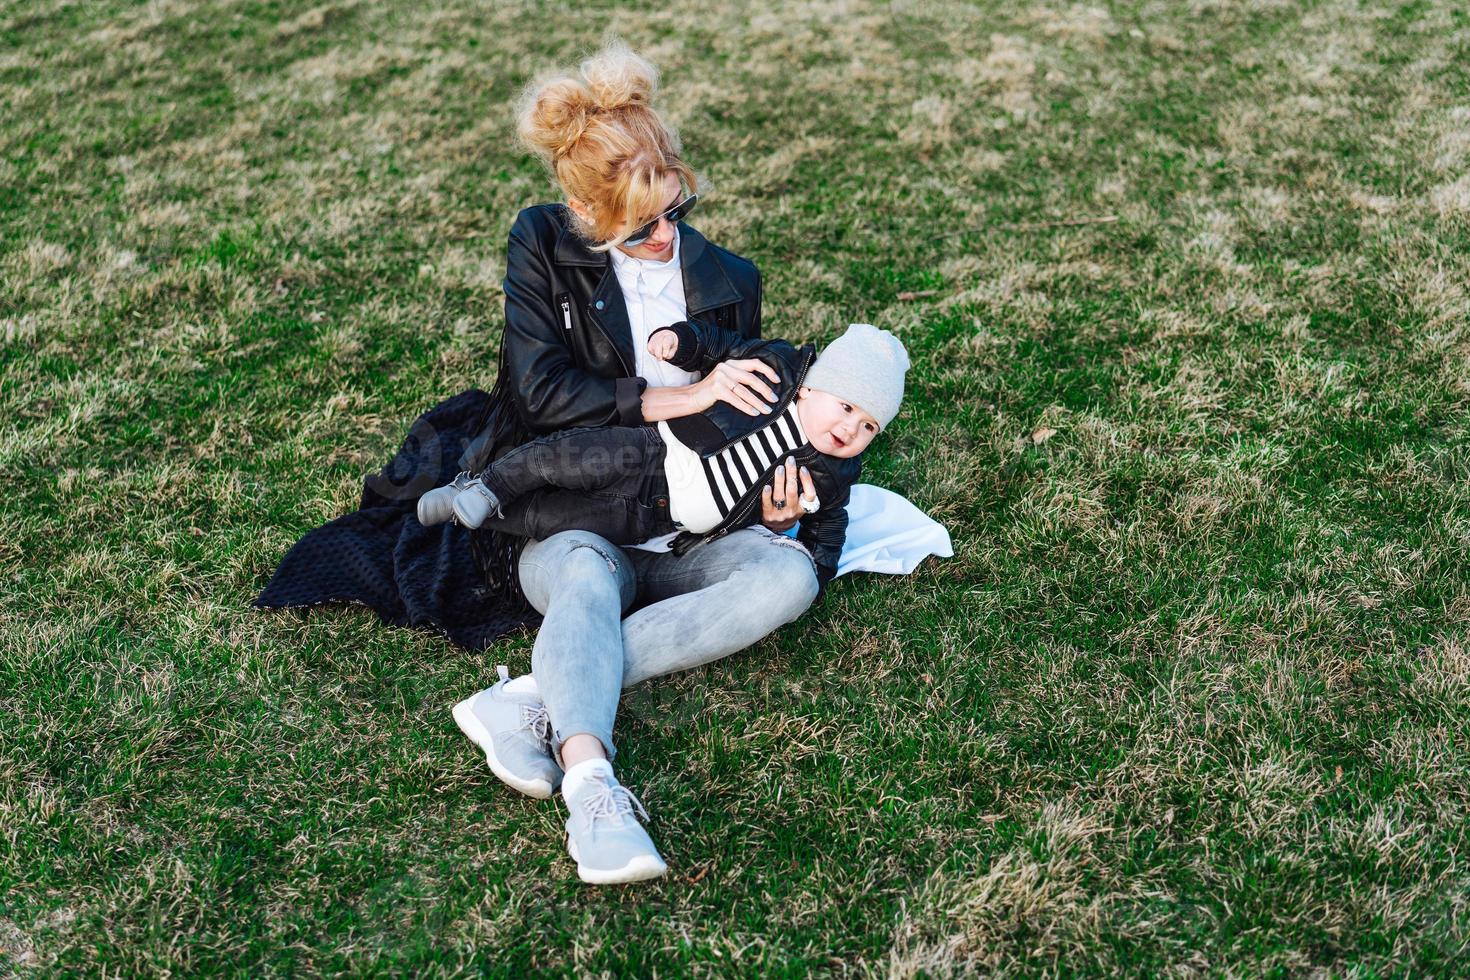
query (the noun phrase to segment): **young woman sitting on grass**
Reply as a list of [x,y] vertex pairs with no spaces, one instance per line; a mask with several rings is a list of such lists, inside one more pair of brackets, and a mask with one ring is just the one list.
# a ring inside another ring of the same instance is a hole
[[[695,204],[698,179],[681,156],[677,135],[651,106],[657,77],[652,65],[616,44],[582,64],[579,74],[556,77],[531,89],[519,118],[519,136],[550,165],[566,201],[523,209],[509,233],[501,365],[483,432],[463,458],[464,469],[476,475],[497,456],[539,435],[584,426],[643,426],[700,412],[720,401],[752,416],[769,411],[778,376],[756,358],[725,361],[703,376],[648,354],[648,337],[660,327],[697,318],[750,340],[760,336],[761,276],[750,262],[718,247],[683,222]],[[663,875],[667,867],[637,817],[647,812],[614,775],[613,725],[621,690],[646,679],[698,666],[739,651],[801,615],[819,593],[813,562],[805,550],[776,533],[794,526],[816,489],[788,458],[760,494],[760,524],[733,531],[680,557],[669,550],[672,533],[624,547],[587,531],[566,531],[528,542],[478,530],[476,545],[491,577],[519,589],[544,618],[534,644],[531,676],[508,678],[456,706],[455,720],[484,751],[495,774],[518,792],[545,799],[560,786],[568,811],[568,847],[583,881],[612,884]]]

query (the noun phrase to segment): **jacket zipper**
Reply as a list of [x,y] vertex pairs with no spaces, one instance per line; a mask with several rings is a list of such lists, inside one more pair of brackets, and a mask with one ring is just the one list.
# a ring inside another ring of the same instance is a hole
[[762,499],[765,485],[763,482],[756,482],[746,493],[746,497],[742,498],[719,525],[699,537],[692,546],[708,543],[729,534],[737,525],[745,526],[743,522],[748,518]]
[[572,329],[570,294],[563,294],[560,298],[560,305],[563,316],[564,329],[569,333]]

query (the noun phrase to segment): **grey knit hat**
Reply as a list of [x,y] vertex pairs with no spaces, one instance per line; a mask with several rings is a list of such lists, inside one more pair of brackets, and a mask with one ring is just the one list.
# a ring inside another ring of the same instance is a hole
[[879,422],[880,429],[886,428],[898,412],[903,398],[905,374],[911,364],[903,344],[892,333],[869,324],[850,324],[846,333],[827,346],[817,358],[805,377],[805,386],[832,394],[864,410]]

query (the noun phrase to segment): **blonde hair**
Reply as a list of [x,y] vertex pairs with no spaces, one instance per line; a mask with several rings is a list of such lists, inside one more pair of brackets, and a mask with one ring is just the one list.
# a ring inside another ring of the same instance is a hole
[[617,40],[580,64],[578,74],[564,73],[533,83],[523,95],[516,130],[523,144],[547,162],[567,197],[584,203],[592,219],[587,223],[573,214],[577,229],[596,251],[605,251],[615,246],[615,229],[624,222],[629,230],[659,214],[666,207],[664,184],[668,173],[676,174],[689,193],[697,192],[697,176],[681,157],[679,135],[651,105],[658,81],[657,69]]

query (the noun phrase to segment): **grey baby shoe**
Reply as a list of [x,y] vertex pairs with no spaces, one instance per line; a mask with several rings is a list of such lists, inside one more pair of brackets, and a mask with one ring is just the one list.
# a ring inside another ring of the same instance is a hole
[[507,694],[504,689],[509,680],[508,669],[502,665],[497,667],[500,679],[497,684],[455,705],[452,714],[460,730],[484,751],[490,768],[499,779],[523,794],[540,799],[549,798],[561,783],[562,771],[552,756],[550,746],[550,723],[543,702],[535,694]]
[[616,884],[644,880],[664,875],[668,868],[637,816],[648,819],[648,813],[634,795],[617,781],[609,768],[597,769],[564,797],[570,812],[566,825],[569,855],[577,862],[578,874],[582,881],[594,884]]
[[452,509],[460,523],[472,529],[477,528],[493,513],[499,515],[500,509],[499,502],[494,493],[477,478],[467,482],[462,491],[452,499]]
[[454,515],[453,501],[463,490],[470,480],[469,472],[460,472],[450,484],[426,492],[419,499],[417,505],[417,516],[420,523],[425,526],[433,526],[449,520]]

